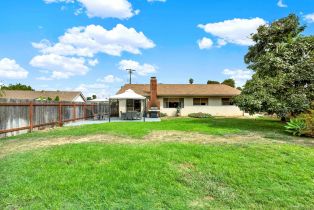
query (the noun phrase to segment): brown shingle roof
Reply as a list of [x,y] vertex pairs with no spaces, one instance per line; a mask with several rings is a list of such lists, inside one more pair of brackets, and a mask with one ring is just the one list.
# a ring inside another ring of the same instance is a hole
[[49,97],[53,100],[57,96],[59,96],[61,102],[62,101],[72,101],[77,97],[81,95],[85,99],[81,92],[75,91],[33,91],[13,90],[5,90],[4,89],[2,97],[1,95],[0,98],[19,99],[25,99],[34,100],[41,97],[47,98]]
[[[157,87],[157,95],[160,96],[234,96],[239,95],[241,91],[235,88],[222,84],[158,84]],[[149,96],[150,92],[150,85],[148,84],[125,84],[118,92],[118,94],[123,92],[128,89],[131,89],[137,93],[144,96]]]

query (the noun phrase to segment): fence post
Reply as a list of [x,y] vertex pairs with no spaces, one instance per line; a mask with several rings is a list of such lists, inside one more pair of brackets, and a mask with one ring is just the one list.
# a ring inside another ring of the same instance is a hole
[[73,121],[77,120],[76,119],[76,104],[74,102],[73,107]]
[[58,107],[58,111],[59,115],[58,113],[59,119],[59,126],[62,127],[62,106],[61,102],[59,102]]
[[83,118],[86,119],[86,103],[84,103],[83,108]]
[[94,118],[95,116],[95,108],[96,104],[92,104],[91,108],[92,106],[92,116],[90,117]]
[[31,101],[29,105],[29,122],[30,132],[32,132],[33,128],[33,102]]

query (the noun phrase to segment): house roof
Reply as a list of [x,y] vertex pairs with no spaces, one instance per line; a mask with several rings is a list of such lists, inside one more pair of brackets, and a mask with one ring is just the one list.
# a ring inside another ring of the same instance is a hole
[[87,100],[90,102],[107,102],[110,100],[107,98],[95,98],[97,99]]
[[50,97],[51,99],[55,99],[57,95],[58,96],[59,96],[60,101],[74,101],[77,97],[81,96],[86,102],[85,98],[81,92],[75,91],[33,91],[13,90],[4,90],[2,96],[0,96],[0,98],[19,99],[24,99],[33,100],[37,99],[41,97],[47,98]]
[[[224,84],[158,84],[157,87],[157,95],[160,96],[234,96],[238,95],[242,92],[241,91],[237,89]],[[124,93],[127,89],[131,89],[137,93],[144,96],[149,96],[150,94],[150,85],[148,84],[126,84],[119,90],[117,94]]]

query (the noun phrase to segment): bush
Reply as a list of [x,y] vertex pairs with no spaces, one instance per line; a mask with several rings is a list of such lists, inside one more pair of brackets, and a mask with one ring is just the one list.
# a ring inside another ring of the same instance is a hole
[[287,132],[289,132],[296,136],[301,136],[314,137],[314,110],[310,110],[309,112],[301,114],[296,118],[290,120],[285,127]]
[[300,136],[304,134],[304,130],[306,127],[306,125],[304,119],[298,118],[294,118],[296,119],[291,119],[290,122],[289,121],[285,127],[287,132],[292,133],[292,135],[296,136]]
[[168,116],[167,113],[164,113],[160,112],[160,117],[167,117]]
[[194,118],[213,118],[212,115],[211,115],[207,113],[204,113],[201,112],[197,113],[192,113],[188,115],[189,117]]
[[314,110],[311,110],[307,113],[301,114],[300,116],[305,122],[306,127],[305,128],[303,132],[305,136],[312,137],[314,137]]

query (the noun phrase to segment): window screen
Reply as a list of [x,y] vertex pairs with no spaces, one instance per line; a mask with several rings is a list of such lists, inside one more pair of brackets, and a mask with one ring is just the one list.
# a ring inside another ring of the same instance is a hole
[[231,98],[222,98],[222,105],[233,105]]
[[179,107],[184,108],[184,98],[164,98],[164,108],[177,108]]

